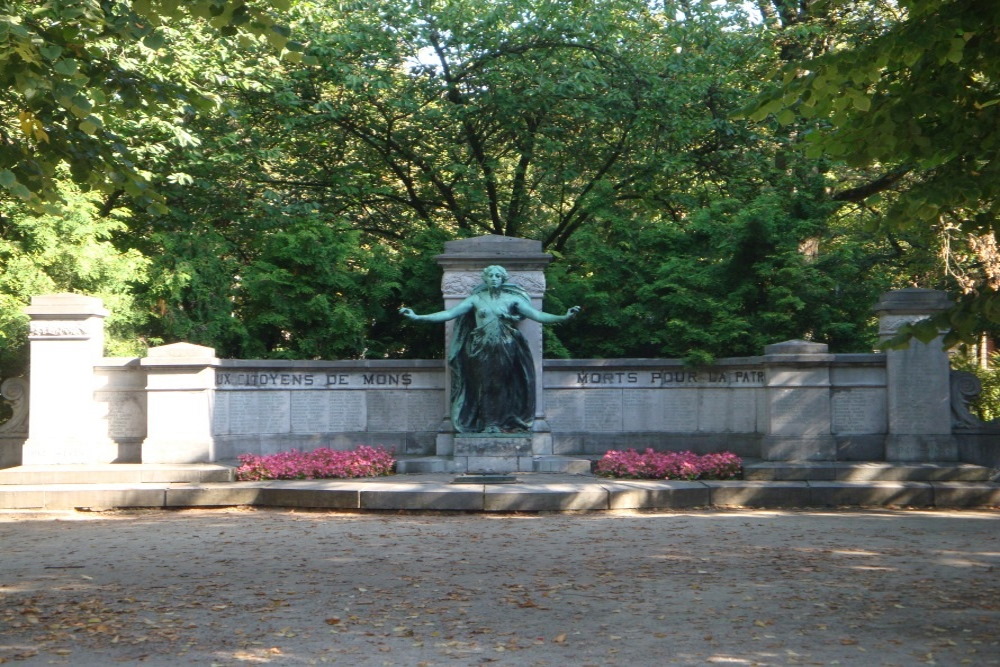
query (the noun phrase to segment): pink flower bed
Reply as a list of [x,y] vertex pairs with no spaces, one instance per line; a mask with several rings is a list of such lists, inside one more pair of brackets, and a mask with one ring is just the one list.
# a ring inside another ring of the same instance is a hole
[[631,449],[624,451],[608,451],[596,465],[595,472],[600,476],[636,479],[667,479],[686,480],[707,479],[720,480],[738,478],[742,470],[742,460],[734,454],[727,452],[698,455],[688,451],[676,452],[659,452],[649,449],[642,453]]
[[369,477],[391,475],[396,462],[392,452],[380,447],[361,446],[352,451],[338,451],[325,448],[319,448],[310,452],[302,452],[295,450],[264,456],[245,454],[238,457],[241,464],[236,470],[236,480],[249,481],[279,479],[309,479]]

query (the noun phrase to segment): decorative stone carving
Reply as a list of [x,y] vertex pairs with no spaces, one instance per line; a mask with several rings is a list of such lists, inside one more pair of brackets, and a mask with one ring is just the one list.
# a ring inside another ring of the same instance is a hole
[[991,432],[1000,428],[1000,420],[993,420],[989,422],[983,421],[969,409],[972,403],[978,398],[982,391],[982,384],[978,377],[971,372],[952,370],[950,376],[951,400],[951,406],[954,426],[958,428],[975,429],[988,428]]
[[61,322],[34,321],[29,324],[29,336],[33,338],[86,338],[91,335],[84,326],[77,324],[72,324]]
[[[445,297],[456,297],[463,298],[471,294],[473,290],[482,283],[481,271],[469,272],[453,273],[445,274],[442,280],[442,292]],[[524,273],[518,274],[512,272],[509,279],[509,283],[522,287],[530,296],[537,297],[543,295],[546,288],[546,282],[543,274]]]
[[5,422],[0,425],[0,434],[7,435],[27,435],[29,397],[28,382],[22,378],[7,378],[0,386],[0,396],[11,404],[12,416]]

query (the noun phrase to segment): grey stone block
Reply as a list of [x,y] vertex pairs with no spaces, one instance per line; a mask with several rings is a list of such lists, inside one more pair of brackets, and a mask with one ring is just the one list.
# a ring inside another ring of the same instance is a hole
[[36,509],[45,507],[45,495],[43,490],[29,490],[24,488],[16,490],[4,490],[0,489],[0,509]]
[[453,457],[435,456],[428,456],[409,459],[398,459],[396,466],[397,473],[402,474],[449,473],[458,471]]
[[841,464],[838,469],[837,481],[967,481],[971,482],[988,480],[989,470],[984,467],[957,463],[908,463],[870,462],[869,463]]
[[604,488],[590,484],[557,484],[535,485],[514,484],[506,485],[486,486],[484,494],[484,511],[556,511],[579,510],[605,510],[609,508],[608,492]]
[[255,503],[272,507],[296,507],[324,509],[357,509],[361,507],[360,497],[361,493],[358,486],[338,488],[294,487],[275,485],[262,490],[261,502]]
[[791,462],[765,462],[748,464],[744,464],[744,479],[748,481],[784,481],[835,480],[836,478],[838,464],[831,462],[820,462],[797,463]]
[[701,482],[671,481],[617,480],[603,485],[609,494],[609,509],[675,509],[710,506],[711,502],[710,488]]
[[204,483],[222,483],[235,481],[235,472],[233,468],[227,466],[212,464],[197,464],[185,465],[179,464],[175,466],[167,465],[145,465],[139,466],[139,481],[146,483],[179,482]]
[[456,456],[454,458],[457,470],[463,472],[488,472],[499,473],[522,472],[531,472],[533,468],[531,456],[508,457],[502,456]]
[[582,474],[589,474],[591,470],[592,462],[588,459],[577,458],[558,456],[536,456],[532,458],[532,472]]
[[480,511],[484,509],[483,487],[478,485],[454,486],[447,484],[384,484],[370,483],[360,487],[359,507],[363,509],[376,510],[439,510]]
[[265,484],[234,483],[191,486],[171,486],[166,489],[165,498],[165,507],[217,507],[268,504],[263,502]]
[[837,453],[836,458],[843,461],[876,461],[885,459],[885,434],[875,435],[839,435],[835,437]]
[[165,507],[166,489],[162,486],[119,488],[100,487],[96,488],[82,485],[63,485],[50,487],[45,490],[45,509],[70,509],[79,507],[97,509],[105,509],[129,507]]
[[1000,507],[1000,484],[996,483],[976,482],[932,482],[934,497],[934,506],[939,507]]
[[528,437],[481,437],[455,436],[454,441],[454,452],[455,456],[480,457],[507,457],[530,456],[532,452],[532,439]]
[[952,435],[945,435],[893,434],[886,437],[885,445],[886,459],[890,461],[920,462],[929,461],[958,461],[958,442]]
[[762,438],[760,446],[761,458],[772,461],[831,461],[835,459],[837,445],[832,435],[800,436],[767,435]]
[[776,507],[800,507],[809,505],[810,491],[808,482],[761,482],[745,481],[708,481],[704,482],[710,493],[710,503],[715,506]]
[[934,494],[930,483],[914,482],[879,481],[867,482],[810,482],[811,494],[809,504],[816,506],[904,506],[929,507],[934,505]]

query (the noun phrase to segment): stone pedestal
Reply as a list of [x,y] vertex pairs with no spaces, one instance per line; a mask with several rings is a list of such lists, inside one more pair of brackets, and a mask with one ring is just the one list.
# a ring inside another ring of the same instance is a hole
[[100,299],[73,294],[35,296],[25,311],[31,318],[29,336],[31,357],[29,435],[23,449],[22,460],[23,465],[52,464],[94,464],[115,462],[118,458],[118,445],[108,436],[106,423],[99,411],[94,399],[96,387],[94,368],[103,357],[104,338],[103,321],[107,314]]
[[454,441],[454,460],[456,469],[461,472],[487,473],[529,472],[533,470],[532,438],[528,436],[501,434],[456,434]]
[[213,433],[213,404],[215,396],[217,358],[212,348],[184,343],[179,343],[150,349],[147,357],[140,361],[147,374],[147,435],[142,447],[142,463],[196,463],[216,461],[215,443]]
[[766,460],[835,460],[837,448],[832,431],[830,366],[834,356],[827,353],[828,345],[797,340],[765,346],[765,380],[766,430],[761,442],[761,456]]
[[[892,461],[958,461],[958,445],[952,434],[952,420],[950,394],[950,364],[940,336],[928,343],[912,339],[906,349],[891,349],[886,351],[888,431],[886,439],[886,459]],[[886,293],[875,307],[879,317],[879,336],[884,341],[894,337],[903,325],[918,321],[949,308],[951,303],[946,293],[935,290],[910,288]]]
[[[502,265],[508,272],[508,282],[518,285],[528,292],[533,307],[542,310],[546,283],[544,270],[553,258],[542,251],[540,241],[492,235],[446,242],[444,253],[436,258],[443,269],[442,288],[445,309],[454,307],[471,294],[473,289],[482,283],[482,270],[491,265]],[[552,453],[551,432],[545,417],[542,365],[542,324],[529,320],[523,320],[519,327],[531,350],[535,366],[536,390],[535,416],[531,434],[527,438],[531,449],[526,454],[547,455]],[[450,419],[451,375],[446,371],[445,404],[442,408],[444,416],[437,440],[436,452],[438,456],[469,456],[458,452],[456,439],[466,435],[456,433]],[[450,349],[453,332],[453,321],[446,324],[445,353]]]

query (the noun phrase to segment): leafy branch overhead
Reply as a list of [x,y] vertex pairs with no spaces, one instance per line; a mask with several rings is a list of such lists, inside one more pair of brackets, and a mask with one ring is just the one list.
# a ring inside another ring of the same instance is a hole
[[[137,157],[153,140],[184,147],[194,145],[199,141],[184,129],[184,119],[221,101],[186,63],[180,62],[174,47],[182,31],[193,22],[210,25],[222,35],[242,34],[264,39],[277,48],[300,52],[303,46],[288,40],[289,30],[275,21],[271,11],[291,2],[248,3],[243,0],[136,0],[127,3],[92,0],[16,0],[4,4],[0,20],[0,133],[0,199],[10,195],[40,211],[54,212],[53,203],[61,200],[57,183],[67,173],[78,185],[107,192],[124,191],[140,205],[154,212],[163,212],[163,197],[150,186],[150,175]],[[128,125],[145,117],[156,117],[167,136],[145,137],[128,132]]]
[[[900,0],[896,15],[888,15],[872,33],[853,35],[826,53],[784,65],[778,85],[765,92],[750,110],[749,118],[760,121],[773,114],[779,123],[806,128],[802,138],[806,157],[829,156],[855,168],[871,168],[879,175],[862,184],[844,189],[833,195],[834,200],[859,202],[884,210],[883,225],[889,235],[924,229],[953,229],[972,236],[993,235],[1000,229],[1000,5],[992,0]],[[1000,322],[1000,276],[988,266],[990,259],[981,257],[982,272],[957,309],[937,321],[956,331],[956,338],[972,334],[985,321]],[[826,7],[844,10],[853,3],[836,0]]]

